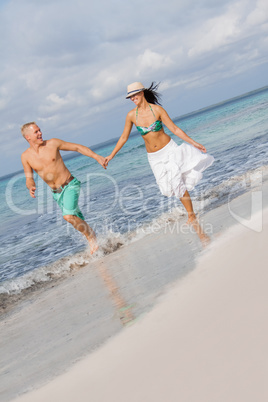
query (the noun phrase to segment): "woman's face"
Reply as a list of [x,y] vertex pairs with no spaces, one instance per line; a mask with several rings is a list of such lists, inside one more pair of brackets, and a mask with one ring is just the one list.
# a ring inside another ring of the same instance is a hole
[[131,101],[132,101],[138,106],[141,102],[142,99],[144,95],[144,92],[142,91],[140,92],[139,92],[130,97]]

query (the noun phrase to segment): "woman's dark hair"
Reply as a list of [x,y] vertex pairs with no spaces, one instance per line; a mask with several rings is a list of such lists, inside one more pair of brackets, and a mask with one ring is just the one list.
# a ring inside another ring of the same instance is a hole
[[156,84],[153,81],[151,85],[148,89],[146,89],[144,90],[144,94],[145,98],[148,103],[157,104],[161,106],[160,99],[161,101],[161,96],[157,91],[158,87],[160,83]]

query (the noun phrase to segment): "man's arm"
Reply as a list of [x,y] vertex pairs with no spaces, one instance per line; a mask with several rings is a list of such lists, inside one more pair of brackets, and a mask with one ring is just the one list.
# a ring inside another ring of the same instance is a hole
[[59,150],[68,151],[73,151],[78,152],[83,155],[90,157],[94,159],[102,166],[106,169],[105,162],[105,158],[100,155],[99,155],[93,151],[89,148],[80,144],[73,143],[64,141],[59,139],[54,139],[54,141],[57,141],[57,145]]
[[29,164],[25,155],[26,154],[22,154],[21,159],[23,165],[24,171],[26,178],[26,187],[27,187],[32,198],[35,198],[35,194],[36,188],[35,182],[33,178],[33,170]]

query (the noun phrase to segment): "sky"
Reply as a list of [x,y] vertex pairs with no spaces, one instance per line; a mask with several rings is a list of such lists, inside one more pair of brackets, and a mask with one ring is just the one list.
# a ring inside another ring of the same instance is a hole
[[162,104],[172,118],[206,107],[267,85],[268,57],[268,0],[186,0],[138,0],[134,2],[123,0],[41,0],[0,0],[0,142],[1,148],[0,177],[22,169],[20,155],[29,145],[21,135],[20,128],[25,122],[36,121],[43,133],[44,139],[57,138],[90,146],[121,136],[127,112],[132,108],[131,101],[125,99],[127,85],[138,80],[148,88],[152,81],[160,83],[159,90],[162,95]]

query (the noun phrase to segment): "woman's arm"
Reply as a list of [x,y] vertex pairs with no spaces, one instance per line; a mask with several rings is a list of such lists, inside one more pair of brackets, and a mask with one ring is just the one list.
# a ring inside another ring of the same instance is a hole
[[127,141],[131,132],[131,131],[133,124],[131,117],[132,110],[127,114],[125,125],[123,132],[118,141],[116,145],[110,155],[105,158],[105,161],[106,165],[107,165],[109,161],[113,158],[124,145]]
[[163,123],[172,133],[180,138],[184,141],[187,142],[200,150],[204,152],[207,152],[205,147],[201,144],[195,141],[190,137],[172,121],[167,112],[162,107],[158,107],[160,108],[160,116]]

